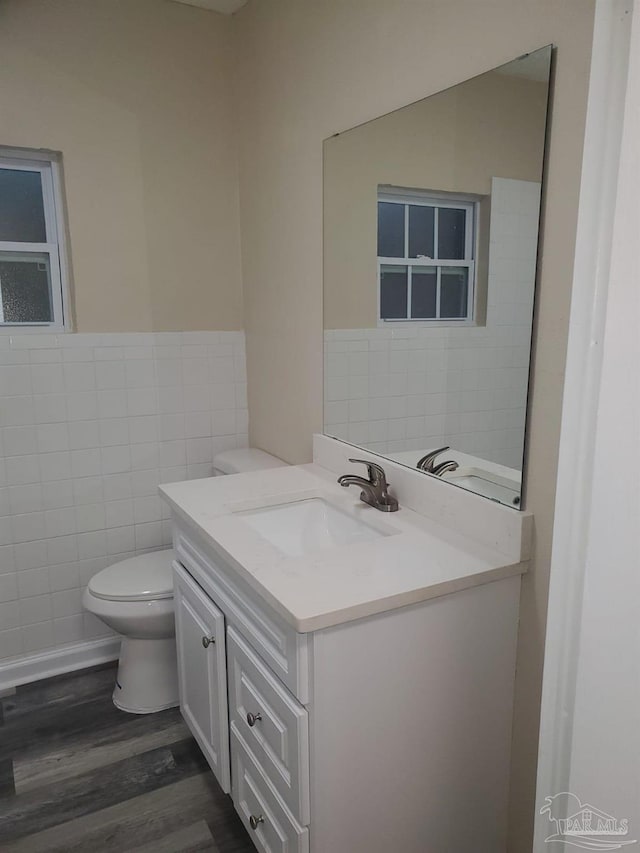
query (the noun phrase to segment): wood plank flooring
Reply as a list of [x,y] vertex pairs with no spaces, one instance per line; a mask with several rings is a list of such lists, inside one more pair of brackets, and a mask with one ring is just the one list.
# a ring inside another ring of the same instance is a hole
[[19,687],[13,695],[0,697],[0,849],[5,853],[248,853],[256,851],[233,807],[231,799],[222,792],[182,720],[178,708],[140,717],[117,710],[111,700],[116,668],[111,664]]

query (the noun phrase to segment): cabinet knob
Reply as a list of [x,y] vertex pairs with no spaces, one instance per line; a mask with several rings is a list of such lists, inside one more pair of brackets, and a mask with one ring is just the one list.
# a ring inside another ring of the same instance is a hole
[[215,644],[215,637],[213,636],[210,637],[204,636],[202,638],[202,644],[205,649],[209,647],[210,644]]
[[264,823],[264,818],[262,814],[258,815],[260,816],[251,815],[249,819],[250,826],[254,830],[256,830],[259,824]]
[[249,712],[246,717],[248,725],[251,727],[255,726],[256,722],[261,721],[262,717],[260,713],[254,714]]

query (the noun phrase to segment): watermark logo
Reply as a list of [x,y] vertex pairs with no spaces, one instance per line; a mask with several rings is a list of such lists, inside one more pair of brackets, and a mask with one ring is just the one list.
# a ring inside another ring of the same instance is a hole
[[637,844],[636,840],[628,839],[628,820],[617,818],[587,803],[582,803],[577,796],[569,792],[562,792],[553,796],[547,796],[544,804],[540,810],[541,815],[547,815],[549,820],[555,827],[555,832],[545,839],[546,843],[558,842],[589,850],[607,851],[616,850],[628,845]]

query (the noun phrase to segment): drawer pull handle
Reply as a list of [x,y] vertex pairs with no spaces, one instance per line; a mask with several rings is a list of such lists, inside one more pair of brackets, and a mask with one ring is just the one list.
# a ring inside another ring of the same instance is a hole
[[250,816],[249,821],[250,825],[253,830],[256,830],[259,824],[264,823],[264,818],[262,814],[257,817],[253,815]]
[[257,722],[262,720],[262,717],[260,713],[254,714],[249,712],[246,717],[248,725],[253,728]]
[[213,636],[210,637],[204,636],[202,638],[202,644],[205,649],[209,647],[210,644],[215,644],[215,637]]

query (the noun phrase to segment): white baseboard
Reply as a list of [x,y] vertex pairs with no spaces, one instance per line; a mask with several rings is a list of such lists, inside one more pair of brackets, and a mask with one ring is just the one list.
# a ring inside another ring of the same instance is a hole
[[117,659],[120,651],[121,637],[108,637],[102,639],[86,642],[44,652],[25,656],[0,665],[0,692],[24,684]]

